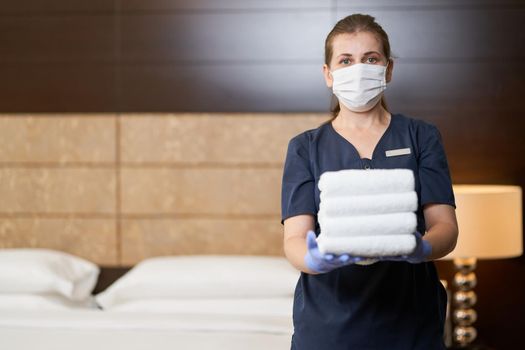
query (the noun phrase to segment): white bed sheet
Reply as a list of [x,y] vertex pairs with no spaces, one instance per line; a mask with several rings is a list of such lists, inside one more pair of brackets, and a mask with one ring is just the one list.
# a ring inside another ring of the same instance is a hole
[[224,349],[232,350],[259,349],[290,349],[291,334],[293,329],[291,316],[282,313],[248,314],[217,312],[205,313],[202,309],[197,312],[178,312],[164,313],[137,311],[131,312],[104,311],[92,309],[76,310],[43,311],[29,310],[3,310],[0,314],[0,349],[76,349],[80,350],[121,349],[131,350],[138,349],[193,349],[197,350]]
[[279,298],[238,298],[234,299],[226,298],[210,298],[188,299],[164,299],[160,298],[142,299],[130,301],[112,306],[106,311],[110,312],[144,312],[167,313],[219,314],[268,315],[281,315],[286,316],[292,314],[293,304],[293,298],[287,297],[281,297]]

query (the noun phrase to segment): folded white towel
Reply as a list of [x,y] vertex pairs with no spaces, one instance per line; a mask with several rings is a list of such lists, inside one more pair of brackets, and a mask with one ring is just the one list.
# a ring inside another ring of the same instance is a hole
[[393,256],[409,254],[416,248],[416,241],[413,234],[395,235],[358,236],[356,237],[330,237],[321,233],[317,239],[319,249],[321,253],[326,254],[326,253],[341,254],[345,253],[356,256],[365,257]]
[[352,236],[394,235],[411,234],[415,232],[417,224],[417,218],[415,213],[411,212],[406,212],[402,213],[394,213],[375,215],[332,217],[328,216],[318,215],[318,219],[321,230],[321,233],[331,237]]
[[318,186],[323,196],[335,196],[390,193],[409,192],[415,190],[415,183],[413,171],[409,169],[371,169],[367,170],[359,169],[345,169],[347,170],[331,171],[325,172],[321,174]]
[[418,202],[417,192],[413,191],[408,192],[367,195],[336,197],[325,196],[321,199],[319,211],[321,216],[329,217],[334,216],[347,216],[406,212],[412,212],[417,210]]

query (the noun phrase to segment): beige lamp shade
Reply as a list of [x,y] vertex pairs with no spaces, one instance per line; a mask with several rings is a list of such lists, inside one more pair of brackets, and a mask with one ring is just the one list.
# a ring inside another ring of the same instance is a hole
[[473,257],[481,259],[491,259],[515,257],[519,256],[523,253],[522,230],[522,191],[520,186],[494,185],[453,185],[456,204],[456,214],[458,222],[459,234],[457,245],[453,251],[442,259],[466,258]]

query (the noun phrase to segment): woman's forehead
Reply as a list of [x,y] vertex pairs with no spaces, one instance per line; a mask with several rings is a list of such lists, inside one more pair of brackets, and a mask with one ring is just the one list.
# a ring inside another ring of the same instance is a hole
[[334,57],[343,54],[349,54],[353,56],[360,56],[367,52],[374,51],[381,53],[383,53],[382,43],[378,40],[377,36],[372,33],[367,31],[368,32],[345,33],[336,35],[333,40],[332,44]]

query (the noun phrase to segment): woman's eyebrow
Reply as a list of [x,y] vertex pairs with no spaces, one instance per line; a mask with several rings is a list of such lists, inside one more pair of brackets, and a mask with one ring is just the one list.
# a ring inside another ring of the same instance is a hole
[[[382,55],[379,52],[375,51],[369,51],[367,52],[366,52],[362,55],[365,56],[371,54],[375,54]],[[339,57],[343,56],[352,57],[353,55],[349,53],[343,53],[338,56]]]

